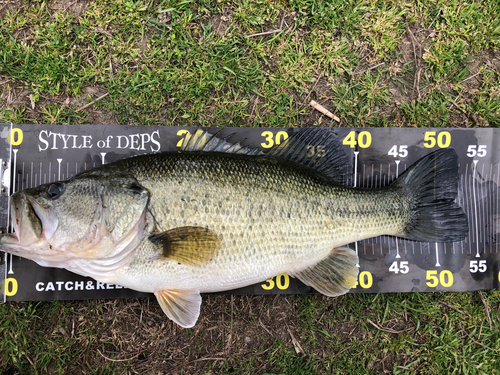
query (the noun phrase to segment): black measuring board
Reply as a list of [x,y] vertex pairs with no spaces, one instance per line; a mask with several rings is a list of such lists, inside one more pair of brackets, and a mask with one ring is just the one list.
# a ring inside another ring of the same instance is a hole
[[[376,237],[347,245],[358,253],[360,272],[357,285],[350,293],[368,292],[373,293],[443,291],[468,291],[500,288],[500,218],[498,188],[500,181],[500,129],[392,128],[338,128],[337,133],[346,153],[352,161],[351,172],[347,177],[348,185],[365,188],[376,188],[389,184],[412,164],[424,156],[440,148],[455,148],[459,157],[459,192],[457,200],[465,211],[469,222],[469,234],[464,241],[444,244],[416,242],[387,236]],[[10,193],[53,181],[66,179],[82,171],[124,158],[140,154],[178,150],[188,132],[193,132],[196,128],[181,127],[94,125],[0,125],[0,159],[6,162],[0,171],[3,187],[10,188]],[[62,269],[44,268],[29,260],[9,255],[2,255],[3,263],[0,267],[3,283],[2,288],[4,301],[112,298],[148,295],[123,288],[117,285],[104,284]],[[217,128],[224,135],[234,134],[232,140],[259,147],[264,151],[286,139],[295,129],[271,128]],[[262,283],[223,293],[230,294],[284,294],[309,293],[315,291],[284,273]],[[0,196],[0,227],[8,230],[8,191]],[[318,145],[310,152],[322,152]]]

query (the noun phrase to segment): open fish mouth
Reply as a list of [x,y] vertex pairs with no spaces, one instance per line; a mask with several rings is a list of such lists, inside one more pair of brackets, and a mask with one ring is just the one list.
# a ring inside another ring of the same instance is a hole
[[20,192],[14,194],[11,198],[11,206],[10,211],[14,232],[2,236],[0,240],[0,248],[10,251],[12,246],[18,251],[11,251],[14,253],[21,253],[23,247],[28,247],[41,239],[43,231],[42,226],[42,222],[35,212],[35,211],[30,201],[24,192]]
[[11,196],[11,208],[10,210],[14,232],[0,236],[0,249],[9,253],[26,258],[34,260],[66,260],[68,256],[53,248],[47,240],[44,232],[43,219],[39,217],[28,195],[23,192],[18,192]]

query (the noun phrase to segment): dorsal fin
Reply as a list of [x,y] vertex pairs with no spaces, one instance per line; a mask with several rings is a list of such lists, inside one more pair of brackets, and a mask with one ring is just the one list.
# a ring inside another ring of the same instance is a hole
[[241,144],[244,140],[237,143],[233,143],[227,140],[235,134],[233,133],[226,137],[222,138],[220,135],[221,131],[214,134],[212,134],[205,130],[199,128],[192,134],[188,133],[185,138],[180,151],[218,152],[245,155],[264,155],[259,149],[245,146]]
[[275,146],[265,153],[256,148],[241,145],[243,141],[235,143],[228,141],[235,133],[223,138],[220,135],[220,131],[214,134],[199,128],[195,132],[187,134],[180,151],[216,152],[245,155],[266,155],[273,158],[284,160],[301,165],[306,168],[315,172],[331,183],[341,185],[345,183],[350,172],[350,162],[342,147],[335,130],[324,128],[302,128],[298,129],[292,128],[287,131],[291,135],[279,145]]
[[335,130],[324,128],[302,128],[300,129],[290,129],[294,132],[283,142],[280,145],[273,147],[267,155],[276,158],[287,160],[301,165],[320,174],[331,183],[338,184],[345,184],[350,173],[350,161],[343,149]]

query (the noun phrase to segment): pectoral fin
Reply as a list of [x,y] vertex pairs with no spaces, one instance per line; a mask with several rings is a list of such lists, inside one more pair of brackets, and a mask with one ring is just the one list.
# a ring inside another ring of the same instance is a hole
[[162,248],[164,258],[173,260],[183,264],[198,266],[202,265],[210,261],[218,252],[220,248],[220,238],[216,233],[206,228],[196,227],[178,227],[154,236],[148,239]]
[[201,303],[202,299],[198,290],[190,291],[165,289],[154,293],[164,313],[172,320],[183,328],[190,328],[194,326],[199,316]]
[[297,278],[307,285],[312,287],[322,294],[332,297],[338,296],[346,293],[355,285],[358,273],[358,258],[355,252],[348,248],[337,248],[332,251],[330,256],[317,264],[299,272],[290,272],[289,274]]

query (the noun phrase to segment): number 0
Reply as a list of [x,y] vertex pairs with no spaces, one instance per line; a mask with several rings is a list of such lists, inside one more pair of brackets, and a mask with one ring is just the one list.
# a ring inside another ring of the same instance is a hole
[[13,128],[11,132],[11,130],[8,131],[7,138],[6,137],[7,142],[15,146],[20,145],[23,141],[23,133],[21,129],[17,128]]
[[359,274],[359,284],[363,289],[367,289],[372,287],[373,283],[373,277],[371,273],[367,271],[364,271]]
[[14,278],[9,278],[5,279],[5,284],[1,286],[4,286],[5,294],[7,296],[13,296],[17,294],[18,288],[18,284],[16,279]]
[[366,148],[370,146],[372,141],[370,132],[364,131],[360,133],[358,137],[358,143],[361,148]]
[[288,274],[281,274],[276,277],[276,286],[281,290],[286,290],[289,286],[289,278]]

